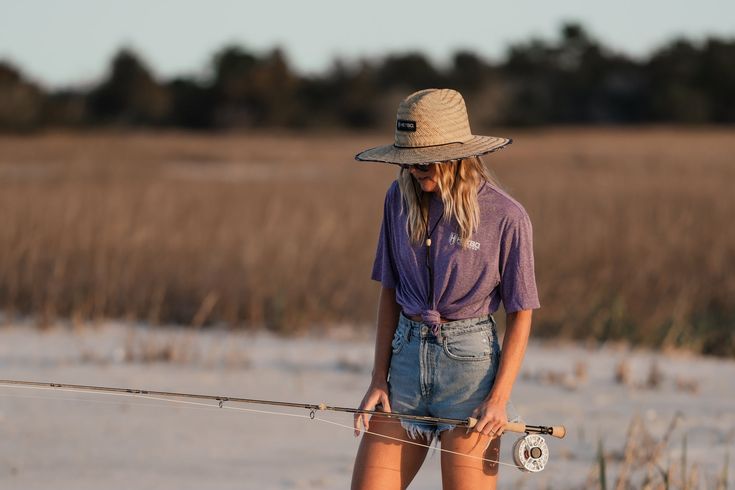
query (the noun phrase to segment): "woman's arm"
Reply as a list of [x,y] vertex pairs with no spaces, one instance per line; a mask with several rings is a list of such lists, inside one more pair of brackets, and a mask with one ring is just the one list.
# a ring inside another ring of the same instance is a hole
[[506,405],[509,399],[524,356],[529,337],[532,319],[532,310],[523,310],[507,314],[505,336],[503,342],[501,359],[499,369],[492,388],[484,403],[476,411],[477,424],[474,429],[487,435],[493,433],[498,436],[502,433],[502,429],[507,422]]
[[[360,405],[359,409],[374,410],[377,404],[381,404],[384,412],[391,412],[388,397],[388,391],[387,380],[392,351],[391,346],[393,337],[398,323],[400,312],[400,306],[396,303],[395,289],[382,287],[379,299],[374,360],[371,383]],[[369,427],[369,416],[365,414],[361,415],[355,414],[354,420],[355,436],[360,434],[359,422],[361,419],[366,431]]]
[[400,307],[396,302],[395,289],[382,287],[379,299],[376,340],[375,347],[374,365],[372,375],[373,381],[387,381],[387,377],[390,364],[392,340],[399,320],[400,311]]

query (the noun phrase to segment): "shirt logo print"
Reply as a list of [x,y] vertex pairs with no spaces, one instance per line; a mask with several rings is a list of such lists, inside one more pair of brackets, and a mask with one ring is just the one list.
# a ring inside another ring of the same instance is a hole
[[[452,232],[449,237],[449,243],[452,245],[461,245],[461,240],[457,233]],[[471,240],[467,240],[467,249],[471,250],[476,251],[480,249],[480,243],[476,241]]]

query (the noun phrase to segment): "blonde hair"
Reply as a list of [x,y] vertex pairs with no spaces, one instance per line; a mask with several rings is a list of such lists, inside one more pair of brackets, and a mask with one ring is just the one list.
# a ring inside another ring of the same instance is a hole
[[[458,225],[457,233],[462,247],[466,248],[470,236],[479,227],[480,213],[477,195],[480,184],[484,181],[500,187],[498,181],[485,166],[479,156],[436,163],[438,191],[444,206],[443,220],[448,222],[454,217]],[[403,200],[402,212],[407,209],[407,231],[412,242],[416,244],[423,243],[426,237],[426,230],[430,193],[423,192],[420,187],[407,169],[400,169],[398,180]]]

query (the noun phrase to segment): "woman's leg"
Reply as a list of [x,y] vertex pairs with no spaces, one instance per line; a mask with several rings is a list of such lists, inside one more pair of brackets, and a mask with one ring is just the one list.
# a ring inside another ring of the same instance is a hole
[[399,439],[399,441],[372,434],[364,434],[357,454],[352,477],[352,490],[392,490],[405,489],[413,479],[424,461],[428,448],[400,441],[424,442],[422,439],[412,440],[397,420],[374,416],[370,419],[370,431],[379,434]]
[[469,454],[475,457],[469,457],[445,452],[441,452],[441,462],[443,490],[465,490],[481,488],[485,490],[495,490],[499,464],[480,460],[475,458],[478,457],[498,461],[500,454],[500,438],[495,438],[485,450],[489,436],[473,431],[467,434],[464,428],[442,431],[441,436],[441,448],[465,454]]

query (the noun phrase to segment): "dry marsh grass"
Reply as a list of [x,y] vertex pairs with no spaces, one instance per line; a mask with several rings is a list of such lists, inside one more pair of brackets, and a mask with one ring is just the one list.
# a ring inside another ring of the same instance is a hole
[[[285,332],[328,323],[373,321],[378,287],[369,278],[385,191],[395,176],[395,167],[352,162],[355,151],[383,143],[387,135],[257,133],[216,135],[130,132],[77,134],[55,133],[26,137],[0,136],[0,306],[9,322],[18,314],[32,314],[44,325],[61,316],[80,321],[112,317],[203,326],[218,322],[233,326],[262,326]],[[533,219],[537,274],[542,306],[535,316],[536,335],[621,340],[650,345],[678,347],[726,355],[735,354],[731,330],[735,317],[735,198],[731,189],[735,178],[735,130],[639,128],[635,129],[565,129],[534,131],[499,131],[516,139],[512,146],[485,159],[505,187],[524,205]]]
[[[595,467],[589,472],[585,488],[624,490],[642,489],[649,490],[694,490],[707,489],[726,490],[728,485],[729,453],[725,452],[724,461],[716,454],[711,454],[711,460],[706,467],[702,468],[695,462],[689,461],[687,453],[687,432],[683,432],[678,457],[672,458],[672,453],[676,454],[676,446],[672,443],[672,439],[682,416],[676,413],[663,435],[657,436],[653,434],[639,415],[634,416],[629,423],[623,449],[618,452],[606,451],[601,439],[598,444],[597,461]],[[610,463],[616,464],[616,472],[609,471]]]

